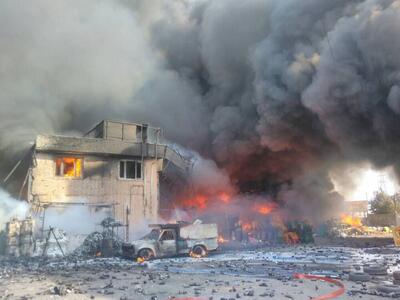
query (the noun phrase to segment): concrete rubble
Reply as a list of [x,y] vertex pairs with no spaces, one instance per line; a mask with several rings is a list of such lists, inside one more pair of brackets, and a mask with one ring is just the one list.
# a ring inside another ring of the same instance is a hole
[[111,256],[109,255],[104,255],[105,242],[103,241],[108,241],[110,245],[109,249],[107,251],[111,252],[112,256],[119,256],[122,254],[121,245],[122,247],[122,242],[120,238],[112,233],[112,231],[106,229],[101,232],[94,232],[88,235],[84,240],[81,246],[74,250],[74,255],[81,256]]
[[51,299],[56,296],[66,299],[167,299],[191,297],[200,297],[204,299],[305,299],[335,291],[335,285],[319,281],[293,278],[293,274],[302,273],[327,276],[341,280],[345,287],[345,295],[339,299],[369,299],[398,298],[400,294],[400,287],[397,283],[399,277],[400,249],[392,247],[360,249],[305,246],[266,248],[254,250],[222,251],[205,258],[196,259],[184,257],[162,259],[141,263],[119,258],[96,258],[92,256],[83,257],[75,254],[62,258],[17,258],[1,257],[0,262],[0,294],[3,299]]
[[6,224],[6,231],[5,229],[6,243],[5,250],[6,254],[17,257],[24,256],[33,256],[34,247],[33,234],[34,222],[32,218],[27,218],[23,220],[18,220],[17,218],[13,218],[8,222]]

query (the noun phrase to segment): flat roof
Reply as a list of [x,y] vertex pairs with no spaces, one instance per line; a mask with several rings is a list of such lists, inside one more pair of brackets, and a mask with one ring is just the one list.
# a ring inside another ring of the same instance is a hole
[[159,158],[166,159],[182,170],[186,170],[190,166],[190,162],[174,149],[165,144],[138,143],[121,140],[113,140],[100,138],[80,137],[74,137],[55,135],[37,135],[35,146],[35,151],[45,153],[62,153],[80,155],[118,156],[129,157]]

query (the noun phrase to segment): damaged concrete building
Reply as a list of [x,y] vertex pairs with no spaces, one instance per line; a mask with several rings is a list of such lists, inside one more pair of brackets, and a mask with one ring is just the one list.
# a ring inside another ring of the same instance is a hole
[[129,238],[129,231],[133,232],[138,224],[157,221],[163,209],[168,207],[168,197],[160,194],[160,185],[166,182],[177,181],[178,176],[183,182],[190,165],[189,161],[183,157],[170,146],[163,142],[162,130],[148,125],[104,120],[82,136],[78,137],[51,135],[41,135],[37,136],[34,148],[27,191],[28,199],[32,206],[41,209],[54,205],[79,205],[84,203],[94,207],[106,207],[110,208],[112,216],[125,225],[125,237]]

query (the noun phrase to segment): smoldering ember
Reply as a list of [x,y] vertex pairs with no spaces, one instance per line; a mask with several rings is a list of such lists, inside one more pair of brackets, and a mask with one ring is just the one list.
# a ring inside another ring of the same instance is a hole
[[0,2],[0,299],[210,299],[400,299],[400,0],[85,0],[34,1],[4,0]]

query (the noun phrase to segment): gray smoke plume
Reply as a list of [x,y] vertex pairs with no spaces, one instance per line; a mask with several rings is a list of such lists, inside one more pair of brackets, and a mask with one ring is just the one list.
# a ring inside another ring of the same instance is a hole
[[41,0],[30,3],[20,0],[5,0],[0,3],[0,154],[3,166],[12,153],[24,147],[39,133],[82,131],[102,118],[143,121],[165,128],[167,137],[212,159],[229,174],[231,181],[242,191],[270,190],[278,200],[305,217],[312,217],[316,212],[305,209],[318,202],[323,216],[339,203],[329,177],[329,171],[337,165],[358,164],[367,161],[379,169],[391,165],[399,172],[400,100],[400,38],[398,34],[400,7],[400,0],[249,0],[170,0],[59,1]]

